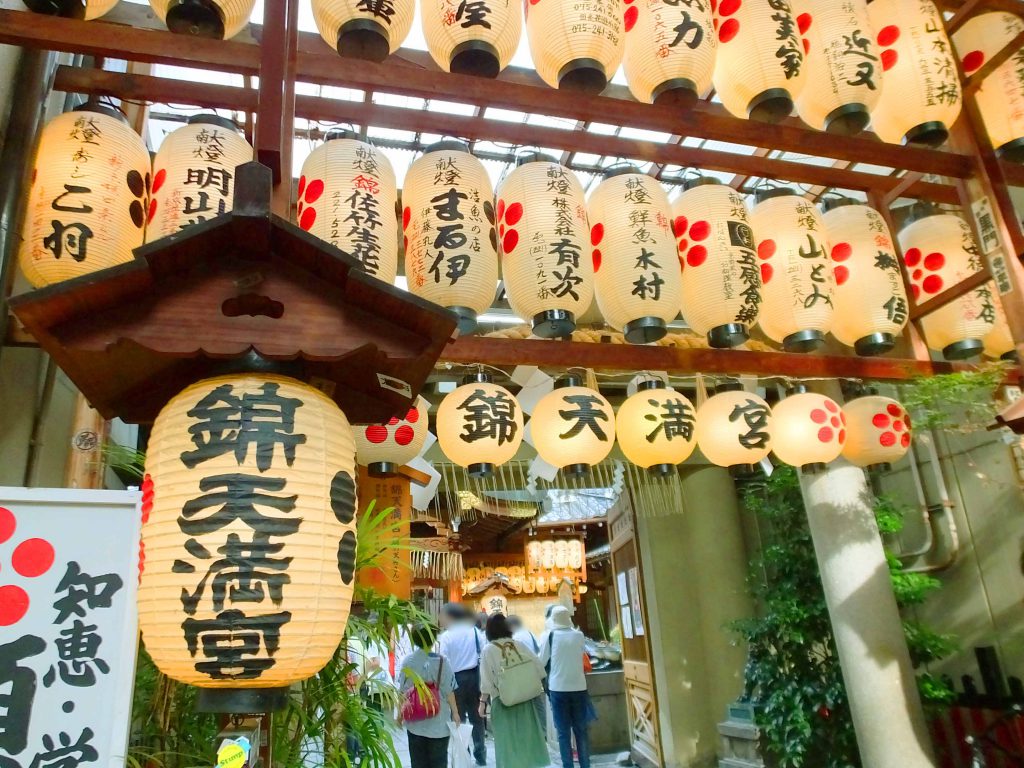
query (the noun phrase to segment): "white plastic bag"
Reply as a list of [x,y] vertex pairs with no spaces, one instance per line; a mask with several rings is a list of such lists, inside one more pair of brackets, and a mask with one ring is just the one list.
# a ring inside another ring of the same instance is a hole
[[449,748],[451,768],[475,768],[473,759],[471,755],[471,744],[472,726],[468,724],[457,725],[453,722],[449,722],[448,725],[450,733]]

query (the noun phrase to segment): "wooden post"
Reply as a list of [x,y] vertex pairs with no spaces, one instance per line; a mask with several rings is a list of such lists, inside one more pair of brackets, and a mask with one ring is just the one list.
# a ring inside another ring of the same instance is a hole
[[102,452],[102,447],[107,437],[108,425],[98,412],[91,408],[83,395],[79,393],[76,399],[69,454],[65,470],[64,485],[69,488],[90,489],[99,489],[103,487],[103,478],[105,467]]

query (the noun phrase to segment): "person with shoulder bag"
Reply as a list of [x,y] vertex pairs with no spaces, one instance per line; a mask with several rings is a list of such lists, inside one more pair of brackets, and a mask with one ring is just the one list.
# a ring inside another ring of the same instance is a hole
[[424,625],[413,628],[409,636],[415,648],[401,663],[398,679],[401,701],[397,721],[407,729],[411,768],[446,768],[448,762],[449,722],[460,723],[455,691],[457,686],[454,670],[443,656],[430,652],[436,634],[433,627]]
[[543,696],[542,682],[544,671],[539,659],[530,649],[512,638],[512,632],[504,615],[496,613],[488,619],[486,627],[487,644],[481,653],[481,688],[480,715],[485,717],[489,707],[495,744],[496,768],[544,768],[550,761],[534,702],[537,697]]
[[541,652],[541,661],[548,671],[548,689],[554,724],[557,732],[563,768],[573,768],[573,740],[575,737],[576,751],[580,768],[590,768],[589,724],[597,717],[587,689],[585,639],[583,633],[573,627],[570,612],[561,605],[553,607],[549,618],[550,630]]
[[[513,639],[531,649],[533,653],[539,657],[540,653],[540,644],[532,632],[526,628],[520,617],[509,614],[507,618],[509,628],[513,631]],[[537,709],[537,715],[540,723],[542,735],[546,741],[548,732],[547,725],[547,678],[546,673],[542,683],[544,695],[536,697],[534,704]]]

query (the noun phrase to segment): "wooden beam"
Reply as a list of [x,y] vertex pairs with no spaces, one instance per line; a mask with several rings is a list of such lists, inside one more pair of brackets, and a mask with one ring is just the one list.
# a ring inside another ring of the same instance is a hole
[[695,372],[787,378],[845,378],[895,381],[971,369],[970,365],[918,360],[845,356],[803,355],[779,352],[759,352],[610,344],[479,337],[461,337],[447,346],[441,355],[440,362],[471,365],[482,362],[497,366],[529,365],[564,369],[568,360],[575,366],[607,371],[661,370],[678,374],[691,374]]
[[944,306],[950,302],[980,287],[992,279],[988,269],[986,268],[966,278],[947,290],[920,304],[913,304],[910,314],[911,320],[917,320]]
[[985,4],[986,0],[965,0],[950,19],[945,22],[947,34],[951,35],[958,29],[977,11],[979,7]]
[[963,84],[964,96],[972,95],[979,89],[985,79],[1020,50],[1024,43],[1024,30],[1015,36],[1012,40],[984,63],[982,67],[965,80]]
[[54,89],[59,91],[111,97],[136,101],[155,101],[157,92],[161,101],[205,108],[222,108],[250,112],[255,112],[259,96],[255,89],[231,86],[206,84],[192,81],[80,68],[68,66],[59,66],[55,77]]

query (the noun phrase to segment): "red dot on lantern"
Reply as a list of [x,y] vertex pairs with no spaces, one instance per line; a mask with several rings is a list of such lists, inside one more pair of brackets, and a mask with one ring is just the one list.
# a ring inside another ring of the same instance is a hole
[[834,272],[836,284],[842,286],[849,278],[849,270],[845,265],[840,265],[835,267]]
[[840,444],[844,444],[846,437],[846,431],[841,429],[838,436],[838,440]]
[[149,209],[147,220],[147,223],[152,221],[155,216],[158,206],[158,202],[155,197],[151,199]]
[[414,408],[410,408],[406,415],[405,420],[406,421],[412,424],[417,423],[420,415],[418,409]]
[[827,420],[828,416],[824,410],[820,409],[815,409],[811,411],[810,419],[816,423],[823,424]]
[[7,541],[14,533],[16,526],[16,520],[12,512],[8,509],[4,507],[0,507],[0,543]]
[[802,13],[797,16],[798,31],[799,29],[800,34],[805,34],[812,24],[812,16],[808,13]]
[[297,193],[299,198],[301,198],[305,189],[306,183],[306,179],[304,175],[301,175],[298,184]]
[[317,179],[309,182],[304,198],[307,203],[313,203],[323,194],[325,186],[323,180]]
[[383,443],[388,438],[388,431],[386,427],[381,425],[372,425],[365,428],[365,436],[368,441],[375,444]]
[[921,259],[922,254],[919,248],[909,248],[904,255],[904,262],[909,267],[913,267],[917,265]]
[[945,258],[943,254],[938,252],[934,252],[927,255],[924,260],[924,267],[931,271],[937,271],[941,269],[945,266]]
[[499,199],[497,206],[497,218],[499,221],[503,218],[506,206],[504,199]]
[[591,242],[592,246],[597,246],[603,240],[604,234],[604,226],[600,223],[596,223],[591,229]]
[[403,246],[404,250],[408,250],[408,238],[407,236],[403,236]]
[[403,209],[402,222],[403,230],[407,228],[410,222],[411,218],[411,210],[408,206]]
[[721,0],[719,7],[719,14],[722,16],[729,16],[735,13],[742,6],[742,0]]
[[155,174],[152,186],[152,193],[156,193],[161,188],[165,182],[167,173],[165,169],[160,169]]
[[886,431],[879,438],[879,443],[884,447],[892,447],[896,442],[897,438],[895,433]]
[[833,401],[827,398],[824,403],[825,408],[829,411],[833,413],[838,413],[839,409],[838,405]]
[[500,223],[499,228],[499,234],[500,236],[504,236],[505,230],[505,225]]
[[388,426],[394,426],[398,424],[400,420],[398,417],[391,417],[387,423]]
[[924,273],[922,269],[915,269],[911,274],[912,280],[920,280],[923,276]]
[[901,446],[905,448],[909,446],[911,441],[910,433],[905,433],[900,437],[900,442]]
[[895,25],[888,25],[881,29],[877,36],[877,41],[880,46],[890,46],[898,40],[900,35],[900,29]]
[[395,432],[395,440],[398,445],[405,446],[412,442],[414,435],[414,431],[412,427],[407,425],[402,425]]
[[505,222],[511,226],[517,224],[522,217],[524,210],[522,204],[518,203],[514,203],[507,207],[505,215]]
[[625,31],[628,32],[634,27],[637,21],[639,13],[637,7],[633,6],[627,8],[624,15],[624,23]]
[[846,414],[841,412],[840,415],[840,419],[841,423],[845,426],[847,423],[847,419]]
[[685,252],[689,246],[689,241],[684,238],[679,241],[678,246],[678,250],[681,252]]
[[717,31],[719,27],[719,19],[716,15],[713,19],[713,27],[715,31]]
[[304,230],[309,231],[315,223],[316,215],[316,210],[313,208],[306,208],[302,213],[300,217],[300,227]]
[[872,421],[873,425],[878,428],[883,429],[887,428],[890,423],[890,417],[886,414],[882,413],[878,413],[873,416]]
[[893,49],[889,49],[882,51],[880,56],[882,64],[883,71],[887,71],[893,68],[898,63],[898,52]]
[[769,283],[772,278],[773,274],[773,267],[769,264],[765,263],[760,265],[761,276],[763,285]]
[[50,543],[40,538],[31,538],[18,545],[14,551],[11,560],[14,570],[23,577],[32,578],[40,576],[47,572],[54,562],[54,549]]
[[672,223],[673,234],[678,237],[686,233],[688,224],[688,219],[684,216],[677,216]]
[[776,251],[776,244],[774,240],[768,239],[758,244],[757,249],[758,257],[763,260],[766,260],[772,257]]
[[26,592],[18,586],[12,585],[2,585],[0,589],[0,626],[10,626],[18,622],[27,612],[29,605],[29,598]]
[[730,18],[723,22],[718,32],[719,41],[724,44],[729,42],[737,36],[740,26],[738,20],[734,18]]
[[146,474],[141,485],[142,498],[141,509],[141,519],[143,524],[148,522],[152,510],[155,493],[155,487],[152,479],[150,475]]
[[837,417],[832,417],[830,421],[830,422],[833,427],[838,428],[841,426],[841,422],[839,418]]
[[502,241],[502,248],[504,253],[510,253],[515,250],[519,240],[519,236],[516,230],[510,229],[505,234]]
[[910,413],[907,413],[903,415],[903,419],[906,426],[909,430],[911,427],[911,418],[909,414]]
[[904,431],[904,426],[903,422],[899,420],[895,420],[893,423],[893,430],[898,433]]
[[938,275],[933,274],[926,277],[922,283],[922,287],[925,292],[930,294],[934,294],[940,291],[943,286],[943,279]]
[[703,241],[710,235],[710,222],[701,220],[696,222],[690,227],[689,234],[690,238],[695,241]]
[[821,442],[826,443],[831,442],[835,436],[833,430],[829,427],[822,427],[818,433],[818,438]]
[[966,54],[963,58],[963,65],[965,73],[969,74],[975,71],[981,67],[985,60],[985,56],[983,52],[979,50],[975,50]]
[[598,249],[594,249],[592,252],[592,257],[594,272],[598,272],[601,266],[602,260],[602,252]]
[[852,254],[852,246],[848,243],[842,242],[837,244],[832,248],[831,255],[832,260],[839,262],[846,261]]
[[887,412],[892,416],[897,418],[901,416],[903,412],[901,407],[894,403],[889,403],[886,408]]
[[704,246],[698,245],[694,245],[689,251],[686,258],[687,265],[693,267],[697,267],[703,264],[707,257],[707,250]]
[[802,44],[805,54],[809,54],[811,45],[809,40],[806,38],[802,38]]

